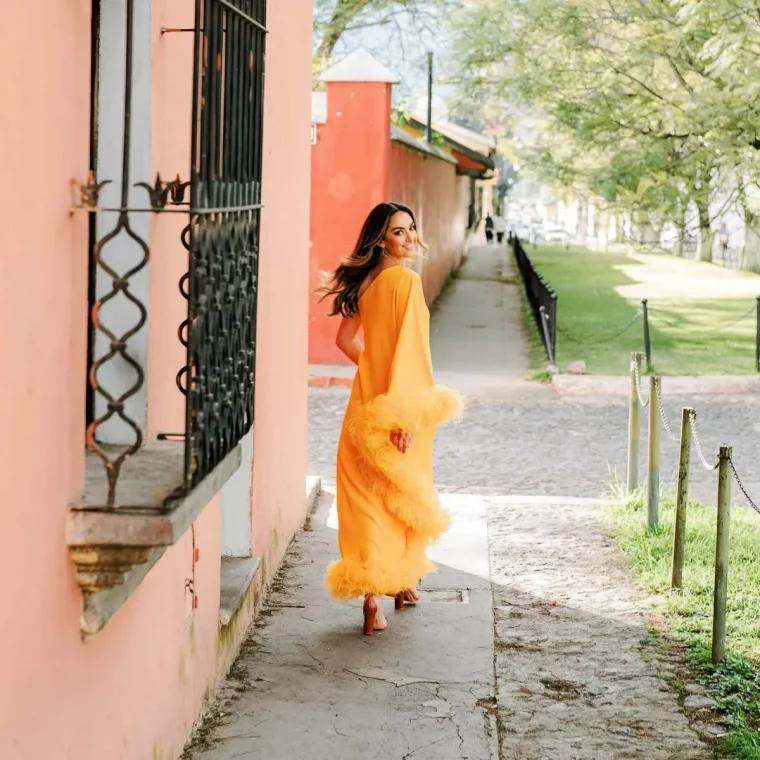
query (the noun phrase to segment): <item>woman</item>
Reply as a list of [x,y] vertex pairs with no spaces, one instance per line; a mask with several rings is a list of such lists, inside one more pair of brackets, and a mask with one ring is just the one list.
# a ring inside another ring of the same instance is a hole
[[[462,401],[456,392],[434,384],[429,343],[429,317],[419,276],[402,264],[425,247],[418,234],[415,216],[407,206],[388,202],[374,208],[366,220],[352,254],[341,262],[330,284],[322,289],[323,297],[334,296],[331,316],[342,316],[335,343],[358,367],[346,413],[338,449],[337,498],[341,559],[328,566],[326,582],[333,595],[341,600],[364,596],[364,633],[370,635],[388,625],[382,610],[382,595],[395,596],[397,609],[420,598],[415,585],[433,568],[426,556],[426,546],[447,528],[450,520],[440,506],[433,482],[432,451],[435,428],[459,413]],[[366,347],[357,337],[362,326]]]

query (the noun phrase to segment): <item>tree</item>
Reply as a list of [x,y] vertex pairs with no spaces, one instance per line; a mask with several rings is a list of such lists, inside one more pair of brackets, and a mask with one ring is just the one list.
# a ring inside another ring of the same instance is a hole
[[441,19],[454,0],[315,0],[314,11],[314,58],[315,70],[318,74],[328,65],[340,40],[350,33],[390,27],[392,34],[394,57],[407,59],[407,42],[418,43],[420,35],[427,33],[433,38],[440,33]]
[[[756,6],[731,0],[605,0],[470,0],[455,20],[463,88],[478,88],[521,109],[531,124],[530,137],[521,152],[544,179],[582,194],[588,192],[629,213],[643,229],[674,219],[677,227],[683,231],[685,208],[691,203],[697,206],[704,258],[711,257],[710,201],[718,193],[736,198],[737,176],[756,174],[760,131],[757,66],[759,18]],[[495,36],[489,32],[494,26],[502,32]]]

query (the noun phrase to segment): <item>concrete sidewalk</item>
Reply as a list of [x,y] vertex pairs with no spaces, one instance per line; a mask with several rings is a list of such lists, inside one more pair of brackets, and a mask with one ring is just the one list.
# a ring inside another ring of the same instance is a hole
[[475,376],[493,376],[504,380],[524,377],[528,372],[527,344],[522,329],[522,312],[519,292],[512,269],[507,248],[499,246],[478,246],[471,249],[463,265],[447,284],[431,309],[431,350],[436,373],[455,374],[465,373]]
[[340,604],[324,591],[324,569],[337,555],[337,535],[332,493],[324,492],[313,517],[294,542],[278,578],[205,727],[197,735],[184,757],[195,760],[412,760],[490,760],[498,757],[496,738],[492,598],[489,579],[486,508],[483,499],[454,496],[445,498],[454,526],[431,555],[440,571],[425,580],[420,604],[394,613],[392,599],[386,601],[389,628],[368,638],[361,634],[361,603]]

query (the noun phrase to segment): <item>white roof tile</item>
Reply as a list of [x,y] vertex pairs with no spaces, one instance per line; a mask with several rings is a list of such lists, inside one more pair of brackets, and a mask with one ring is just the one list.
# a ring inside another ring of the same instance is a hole
[[360,49],[355,51],[324,73],[320,78],[322,82],[380,82],[395,84],[399,82],[399,78],[364,49]]

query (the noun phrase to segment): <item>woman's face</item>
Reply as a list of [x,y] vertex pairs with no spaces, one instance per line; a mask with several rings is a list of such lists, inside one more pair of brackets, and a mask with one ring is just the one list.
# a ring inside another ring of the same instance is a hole
[[413,258],[417,252],[417,242],[418,238],[416,226],[411,216],[403,211],[398,211],[391,216],[388,228],[384,240],[386,252],[397,259],[404,259]]

